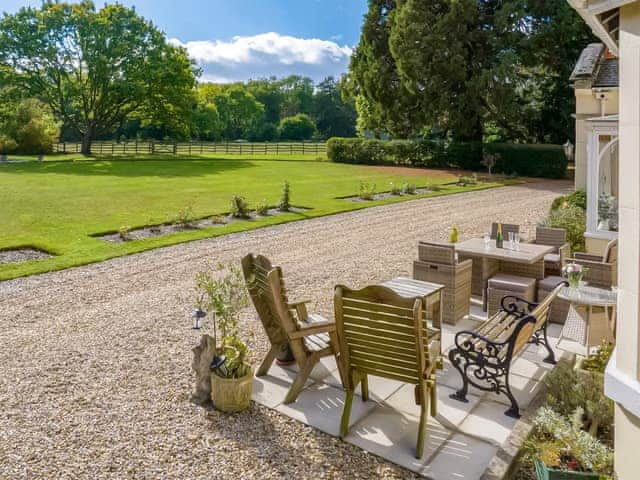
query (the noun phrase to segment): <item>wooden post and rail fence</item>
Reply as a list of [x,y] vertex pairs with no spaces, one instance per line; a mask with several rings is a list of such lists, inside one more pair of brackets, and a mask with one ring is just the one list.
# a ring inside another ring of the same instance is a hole
[[[108,141],[93,141],[91,151],[95,155],[151,154],[196,155],[208,154],[267,155],[271,154],[286,155],[308,154],[323,155],[327,151],[326,142],[175,142],[151,141],[128,141],[124,142]],[[81,142],[62,142],[53,145],[53,153],[72,154],[81,152]]]

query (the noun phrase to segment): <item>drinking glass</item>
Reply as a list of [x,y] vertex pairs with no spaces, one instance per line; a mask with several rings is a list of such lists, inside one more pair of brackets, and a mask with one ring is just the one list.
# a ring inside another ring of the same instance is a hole
[[513,250],[514,246],[514,232],[508,232],[508,241],[509,249]]
[[490,247],[491,238],[489,234],[485,234],[483,238],[484,240],[484,245],[486,250],[488,250]]
[[516,251],[520,251],[520,237],[519,233],[514,233],[515,249]]

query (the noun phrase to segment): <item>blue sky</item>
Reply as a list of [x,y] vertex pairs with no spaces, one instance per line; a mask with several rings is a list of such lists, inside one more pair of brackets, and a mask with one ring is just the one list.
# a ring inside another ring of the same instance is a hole
[[[358,41],[362,18],[367,8],[367,0],[120,0],[124,5],[135,6],[140,14],[154,22],[174,43],[183,45],[202,67],[204,80],[223,81],[243,80],[273,75],[281,76],[293,73],[311,76],[317,80],[329,75],[338,75],[346,70],[351,50]],[[0,11],[11,13],[24,6],[40,6],[40,0],[0,0]],[[97,0],[95,5],[100,6],[105,2]]]

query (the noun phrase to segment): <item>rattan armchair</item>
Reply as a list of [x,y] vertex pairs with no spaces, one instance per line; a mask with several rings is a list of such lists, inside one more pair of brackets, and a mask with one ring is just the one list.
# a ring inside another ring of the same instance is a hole
[[442,318],[445,323],[455,324],[469,313],[471,292],[472,274],[472,259],[456,262],[455,250],[453,245],[424,242],[419,242],[419,259],[413,262],[413,279],[436,283],[444,285],[442,301]]
[[531,243],[551,246],[555,247],[556,251],[545,255],[544,261],[545,271],[545,276],[554,275],[561,275],[563,267],[571,253],[571,245],[566,241],[567,233],[565,229],[559,228],[542,227],[538,226],[536,229],[536,237]]
[[567,262],[574,263],[584,266],[587,270],[584,276],[584,280],[591,286],[603,288],[610,288],[617,285],[617,274],[618,252],[617,238],[608,243],[602,255],[579,252],[574,253],[574,258],[568,259]]

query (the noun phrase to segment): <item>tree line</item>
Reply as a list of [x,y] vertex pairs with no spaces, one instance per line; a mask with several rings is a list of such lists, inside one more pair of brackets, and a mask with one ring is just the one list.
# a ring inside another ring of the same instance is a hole
[[463,141],[488,141],[546,143],[562,143],[573,135],[574,94],[568,79],[581,50],[594,37],[565,0],[371,0],[347,75],[340,79],[328,78],[317,84],[305,77],[272,78],[228,84],[198,83],[201,72],[183,48],[171,44],[160,30],[131,9],[119,4],[108,4],[98,11],[90,0],[72,3],[45,0],[40,8],[27,7],[0,19],[0,150],[44,144],[59,133],[62,140],[82,140],[82,153],[88,153],[95,139],[147,138],[181,140],[298,140],[356,135],[399,138],[442,138]]
[[355,100],[358,113],[358,129],[380,135],[386,132],[397,138],[436,136],[466,141],[502,141],[562,143],[573,136],[574,93],[569,82],[570,73],[582,49],[596,39],[565,0],[369,0],[369,8],[362,28],[360,40],[351,60],[347,90]]
[[158,28],[137,14],[135,9],[118,4],[108,4],[98,11],[92,1],[84,0],[75,4],[45,0],[40,8],[24,7],[14,14],[4,14],[0,21],[0,151],[43,149],[58,134],[61,139],[82,141],[82,153],[90,154],[92,142],[97,139],[146,138],[181,140],[300,140],[355,135],[356,115],[354,101],[342,99],[342,81],[329,77],[316,85],[311,79],[298,76],[265,79],[222,85],[197,82],[201,72],[183,48],[172,45]]

